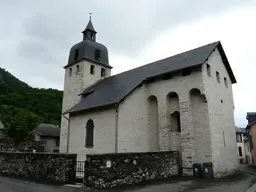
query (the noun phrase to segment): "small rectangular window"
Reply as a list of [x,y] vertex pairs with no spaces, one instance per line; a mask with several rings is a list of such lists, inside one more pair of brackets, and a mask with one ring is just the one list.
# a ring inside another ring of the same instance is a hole
[[174,77],[170,74],[168,74],[163,77],[164,80],[168,80]]
[[238,132],[236,135],[237,142],[242,142],[242,139],[240,134]]
[[76,65],[76,72],[79,72],[80,68],[79,65]]
[[55,141],[56,142],[56,146],[59,146],[60,141],[58,137]]
[[220,76],[218,71],[216,71],[216,78],[219,83],[220,83]]
[[92,65],[90,67],[90,74],[94,75],[95,73],[95,67],[96,66]]
[[242,155],[242,148],[240,147],[238,147],[239,153],[240,158]]
[[74,58],[74,60],[77,60],[78,59],[79,51],[77,48],[75,51]]
[[69,76],[73,75],[72,74],[72,68],[69,68]]
[[224,131],[223,133],[223,137],[224,147],[226,146],[225,135]]
[[103,68],[101,68],[101,77],[105,77],[106,75],[106,70]]
[[227,88],[228,88],[228,84],[227,79],[228,78],[224,77],[224,83]]
[[209,64],[207,64],[207,74],[210,78],[211,76],[211,69]]
[[189,73],[191,73],[189,69],[185,69],[182,73],[182,76],[187,76],[191,74]]
[[101,59],[101,54],[99,50],[95,50],[95,60],[100,61]]

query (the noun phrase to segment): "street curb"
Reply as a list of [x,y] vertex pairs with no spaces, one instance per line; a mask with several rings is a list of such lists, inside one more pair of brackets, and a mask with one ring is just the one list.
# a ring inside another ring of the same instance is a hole
[[256,175],[256,172],[254,172],[243,170],[239,170],[242,172],[251,174]]
[[252,185],[248,190],[245,191],[248,192],[255,192],[256,188],[256,184]]

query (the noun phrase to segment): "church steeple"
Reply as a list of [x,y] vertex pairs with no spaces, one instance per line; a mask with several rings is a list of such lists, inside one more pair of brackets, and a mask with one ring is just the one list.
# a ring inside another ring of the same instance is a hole
[[96,41],[96,33],[97,33],[94,28],[91,21],[91,12],[90,15],[89,21],[85,29],[82,33],[83,33],[83,40],[87,40],[85,39],[89,40]]

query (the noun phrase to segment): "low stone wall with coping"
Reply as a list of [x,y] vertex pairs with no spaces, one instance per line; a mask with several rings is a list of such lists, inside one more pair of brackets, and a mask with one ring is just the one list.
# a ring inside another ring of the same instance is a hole
[[21,152],[0,152],[0,174],[3,174],[13,176],[17,176],[25,179],[37,181],[56,183],[71,183],[75,182],[76,176],[76,154],[71,154],[43,153]]
[[84,181],[86,187],[101,188],[113,187],[127,184],[132,184],[139,183],[144,181],[161,179],[165,179],[179,174],[179,168],[178,164],[179,160],[178,151],[169,151],[167,152],[160,152],[138,153],[123,153],[111,154],[91,155],[87,155],[85,170],[85,176]]

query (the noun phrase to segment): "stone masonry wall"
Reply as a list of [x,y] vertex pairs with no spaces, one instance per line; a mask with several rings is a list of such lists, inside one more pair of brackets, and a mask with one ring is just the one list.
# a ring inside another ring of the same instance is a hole
[[[102,79],[101,74],[101,70],[102,66],[93,64],[93,63],[86,61],[80,61],[80,62],[76,64],[65,69],[64,89],[63,96],[62,108],[62,112],[64,112],[72,107],[76,104],[82,99],[79,95],[81,93],[87,88],[96,82]],[[67,152],[67,144],[68,124],[68,120],[63,117],[62,116],[61,123],[60,148],[60,153]],[[95,73],[94,75],[90,74],[90,68],[91,64],[95,66]],[[111,70],[107,68],[105,68],[106,72],[106,77],[110,76],[111,74]],[[69,118],[69,114],[66,114],[66,117]],[[71,74],[70,72],[71,69]]]
[[138,153],[121,153],[113,154],[91,155],[87,155],[87,158],[85,172],[85,185],[88,187],[100,188],[113,187],[122,185],[127,184],[133,184],[148,180],[152,180],[168,178],[175,175],[178,175],[178,152],[174,151],[169,151],[167,152],[160,152]]
[[61,154],[39,153],[30,153],[8,152],[0,152],[0,173],[15,176],[17,176],[31,180],[51,182],[58,183],[71,183],[75,181],[76,154]]
[[[234,104],[232,86],[230,78],[226,68],[224,64],[219,51],[216,48],[215,50],[208,59],[208,60],[203,66],[203,70],[202,72],[203,76],[204,92],[208,102],[209,119],[211,139],[212,160],[213,164],[214,177],[221,177],[232,174],[236,173],[238,169],[238,155],[237,148],[235,131],[234,112]],[[210,69],[207,74],[207,63]],[[219,72],[219,81],[217,76],[216,72]],[[226,83],[224,82],[226,77]]]

